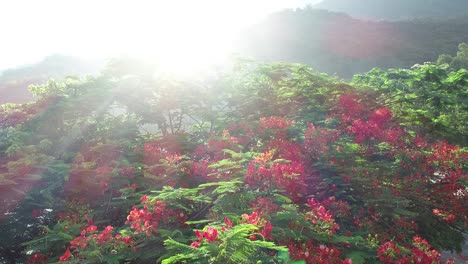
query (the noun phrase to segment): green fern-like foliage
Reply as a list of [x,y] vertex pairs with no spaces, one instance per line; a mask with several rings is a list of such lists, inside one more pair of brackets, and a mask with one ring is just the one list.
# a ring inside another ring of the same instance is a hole
[[241,224],[220,232],[217,240],[212,243],[204,242],[197,248],[178,242],[170,237],[164,242],[170,256],[161,261],[164,264],[179,263],[244,263],[275,263],[280,263],[276,256],[276,252],[281,251],[287,251],[285,247],[275,245],[275,243],[261,240],[251,240],[250,236],[258,230],[258,227],[250,224]]

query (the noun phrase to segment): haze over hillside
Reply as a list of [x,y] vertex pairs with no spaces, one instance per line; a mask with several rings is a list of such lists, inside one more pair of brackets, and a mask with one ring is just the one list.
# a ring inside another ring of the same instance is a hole
[[273,14],[266,19],[252,27],[240,37],[241,54],[248,55],[256,59],[268,61],[282,61],[304,63],[310,65],[319,71],[323,71],[331,74],[336,73],[341,77],[348,78],[357,73],[368,71],[374,67],[389,68],[411,67],[415,64],[436,60],[440,54],[455,54],[460,43],[468,41],[468,16],[453,19],[439,20],[398,21],[393,22],[360,20],[345,14],[310,8],[287,10]]
[[444,18],[464,15],[468,13],[468,1],[464,0],[324,0],[312,7],[316,8],[325,9],[332,11],[346,13],[354,17],[375,20],[404,20],[418,18],[424,18],[428,17],[435,18]]
[[104,64],[104,62],[99,60],[94,61],[79,59],[79,58],[56,54],[48,56],[41,61],[37,63],[6,70],[0,73],[0,104],[5,103],[20,103],[28,101],[32,99],[32,95],[27,88],[30,84],[39,84],[44,82],[51,78],[57,79],[61,79],[66,76],[71,75],[82,75],[98,73]]
[[[455,55],[459,43],[468,42],[468,16],[458,16],[468,11],[468,0],[324,0],[307,8],[290,9],[276,12],[266,17],[239,34],[238,42],[233,44],[235,52],[241,56],[249,56],[259,60],[296,62],[310,65],[317,70],[349,79],[353,74],[365,72],[374,67],[389,68],[410,67],[415,64],[436,60],[441,53]],[[27,89],[28,85],[41,83],[50,78],[60,79],[67,75],[77,75],[97,73],[103,64],[61,55],[48,56],[41,62],[0,72],[0,103],[12,102],[17,103],[31,100],[31,95]],[[226,26],[219,29],[224,35],[211,33],[203,36],[182,31],[189,22],[180,23],[174,32],[178,32],[177,36],[166,48],[171,50],[165,60],[177,70],[185,67],[190,71],[194,60],[205,61],[211,59],[202,52],[213,52],[212,46],[206,46],[203,41],[207,41],[218,47],[217,52],[226,52],[221,44],[223,37],[235,35]],[[387,22],[381,19],[396,20],[424,17],[428,19]],[[315,1],[298,1],[296,6],[315,3]],[[370,18],[370,20],[354,18],[356,17]],[[319,8],[334,11],[317,10]],[[349,15],[335,12],[347,12]],[[138,43],[147,43],[141,39]],[[290,4],[283,7],[294,6]],[[158,47],[149,45],[154,49]]]

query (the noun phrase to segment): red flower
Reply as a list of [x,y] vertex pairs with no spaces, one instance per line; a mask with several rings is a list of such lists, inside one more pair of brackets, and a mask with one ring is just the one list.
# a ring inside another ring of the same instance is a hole
[[203,243],[203,240],[204,238],[211,243],[215,243],[214,242],[218,237],[218,230],[214,228],[210,227],[209,226],[205,232],[201,232],[198,230],[195,231],[195,234],[198,239],[197,241],[193,241],[191,245],[192,247],[197,248],[198,248],[201,243]]
[[93,225],[91,225],[87,227],[86,230],[88,233],[93,233],[97,231],[97,226]]
[[329,234],[334,234],[334,233],[339,227],[335,222],[335,221],[330,211],[326,210],[326,208],[319,202],[312,198],[307,200],[311,211],[307,213],[307,217],[314,225],[321,226],[324,228],[328,229]]
[[85,237],[77,237],[73,239],[70,243],[70,245],[74,247],[85,248],[87,245],[88,239]]
[[44,255],[39,252],[36,252],[28,258],[27,264],[42,264],[47,262],[47,256]]
[[200,230],[196,230],[195,233],[197,237],[199,240],[203,240],[204,234],[205,233],[198,231]]
[[211,243],[212,243],[216,240],[218,236],[218,232],[217,229],[210,227],[208,227],[206,232],[204,233],[204,237]]
[[[259,233],[266,239],[272,239],[271,233],[273,229],[273,228],[270,222],[264,218],[262,218],[263,212],[259,211],[253,211],[251,215],[245,214],[242,215],[242,217],[246,222],[247,223],[257,226],[259,229]],[[251,236],[251,240],[253,240],[252,238],[256,236]]]
[[389,241],[389,242],[384,243],[378,250],[378,254],[377,256],[380,261],[387,264],[394,263],[395,258],[399,258],[400,250],[394,242]]
[[59,262],[63,262],[68,261],[71,257],[71,253],[68,247],[66,251],[59,259]]
[[134,175],[134,168],[132,167],[124,167],[120,169],[119,168],[119,172],[122,176],[129,177],[133,177]]
[[191,246],[195,248],[199,248],[200,244],[200,242],[198,241],[193,241],[191,244]]
[[381,126],[388,122],[392,117],[392,112],[387,108],[379,108],[371,115],[370,120],[374,121],[376,123]]
[[98,236],[98,244],[100,244],[108,242],[112,239],[112,235],[113,227],[111,226],[107,226]]
[[232,228],[233,226],[233,225],[229,218],[225,217],[224,221],[226,225],[227,228]]
[[127,245],[130,245],[131,244],[133,240],[132,241],[132,237],[128,236],[126,236],[122,238],[123,243]]

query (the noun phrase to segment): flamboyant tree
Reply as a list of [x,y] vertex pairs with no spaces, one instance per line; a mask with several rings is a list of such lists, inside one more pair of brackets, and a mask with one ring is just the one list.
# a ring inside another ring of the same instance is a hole
[[[437,66],[425,66],[412,71],[397,72],[413,77],[400,84],[411,90],[411,96],[402,96],[392,74],[375,71],[357,78],[356,87],[314,72],[304,65],[240,63],[228,72],[218,73],[217,77],[202,77],[192,80],[156,74],[153,65],[135,61],[116,61],[100,75],[83,79],[74,78],[31,87],[38,99],[33,103],[17,106],[4,106],[0,114],[0,183],[2,208],[0,250],[5,259],[25,258],[28,263],[67,262],[72,263],[154,263],[393,263],[441,263],[439,249],[459,250],[467,224],[467,153],[462,138],[457,141],[448,131],[455,126],[457,135],[464,135],[460,124],[449,124],[439,131],[424,118],[446,115],[452,120],[459,120],[466,110],[461,99],[466,76],[461,72],[442,74]],[[433,94],[441,91],[443,85],[450,85],[457,94],[440,94],[440,104],[434,103]],[[444,76],[443,80],[432,78],[434,71]],[[430,100],[426,105],[418,100]],[[415,115],[420,110],[427,115]]]

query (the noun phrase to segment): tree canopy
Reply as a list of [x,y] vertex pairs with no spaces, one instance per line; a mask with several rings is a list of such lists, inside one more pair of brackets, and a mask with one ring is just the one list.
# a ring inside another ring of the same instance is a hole
[[152,63],[126,58],[113,60],[101,74],[84,78],[74,77],[29,87],[37,100],[23,105],[3,105],[0,112],[0,232],[0,254],[4,261],[15,261],[20,258],[29,263],[67,262],[76,263],[441,263],[439,250],[460,250],[467,223],[467,182],[466,97],[468,76],[466,70],[451,71],[445,66],[426,64],[407,70],[375,70],[355,77],[352,83],[345,83],[302,64],[271,63],[265,64],[241,59],[230,69],[190,78],[177,78],[160,72]]

